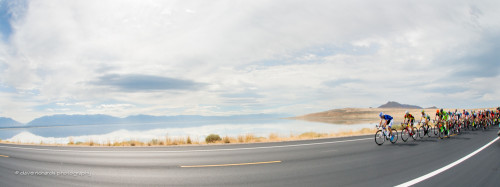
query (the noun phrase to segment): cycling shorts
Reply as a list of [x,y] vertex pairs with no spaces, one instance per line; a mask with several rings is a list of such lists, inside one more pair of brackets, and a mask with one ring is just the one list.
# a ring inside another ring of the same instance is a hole
[[393,122],[395,120],[390,119],[392,120],[387,121],[387,127],[388,125],[391,129],[392,128]]

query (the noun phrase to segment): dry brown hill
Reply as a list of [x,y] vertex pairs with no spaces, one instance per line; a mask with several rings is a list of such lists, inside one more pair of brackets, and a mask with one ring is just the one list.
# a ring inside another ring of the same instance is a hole
[[[332,110],[304,115],[291,118],[292,119],[306,120],[307,121],[328,123],[337,124],[357,124],[376,123],[380,123],[379,113],[383,112],[392,116],[395,118],[394,124],[400,124],[403,120],[404,114],[407,109],[411,114],[415,116],[416,121],[420,120],[421,115],[421,111],[423,110],[431,116],[431,120],[435,118],[436,109],[415,109],[395,108],[344,108],[342,109],[334,109]],[[446,111],[451,110],[456,110],[454,109],[445,109]]]

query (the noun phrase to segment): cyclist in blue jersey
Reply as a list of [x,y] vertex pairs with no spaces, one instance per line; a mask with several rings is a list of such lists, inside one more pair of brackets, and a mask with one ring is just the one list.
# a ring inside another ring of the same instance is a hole
[[[385,114],[382,113],[384,112],[380,112],[379,116],[381,119],[380,124],[379,122],[379,126],[383,124],[384,128],[384,129],[388,130],[385,132],[388,132],[388,136],[391,138],[391,142],[392,141],[394,137],[393,137],[391,132],[391,128],[393,124],[393,117],[389,115]],[[381,122],[386,121],[383,123]]]

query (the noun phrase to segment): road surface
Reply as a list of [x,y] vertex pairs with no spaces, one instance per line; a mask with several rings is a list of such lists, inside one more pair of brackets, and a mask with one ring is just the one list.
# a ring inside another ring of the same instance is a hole
[[0,186],[394,186],[402,184],[440,169],[468,155],[491,142],[491,144],[469,158],[438,174],[416,183],[415,186],[500,186],[500,142],[497,138],[498,127],[485,131],[468,131],[461,135],[453,136],[448,139],[426,138],[420,140],[404,142],[400,140],[395,144],[386,143],[381,146],[375,145],[373,135],[341,138],[273,143],[239,144],[204,146],[154,147],[75,147],[39,146],[0,144]]

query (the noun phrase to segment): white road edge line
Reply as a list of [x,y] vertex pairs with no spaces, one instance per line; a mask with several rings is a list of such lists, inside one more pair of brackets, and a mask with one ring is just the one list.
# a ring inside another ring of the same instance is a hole
[[302,144],[286,145],[278,146],[256,147],[243,148],[223,149],[201,149],[195,150],[173,151],[143,151],[139,150],[129,151],[94,151],[80,150],[58,149],[50,149],[32,148],[26,147],[4,146],[0,146],[0,148],[22,149],[27,150],[46,151],[69,152],[76,152],[95,153],[118,152],[122,152],[126,153],[130,152],[135,153],[139,153],[143,152],[148,153],[174,153],[197,152],[204,152],[227,151],[247,150],[262,149],[281,148],[290,147],[307,146],[311,145],[315,145],[330,144],[350,142],[366,140],[370,139],[374,139],[372,138],[363,138],[361,139],[357,139],[337,141],[325,142],[314,143]]
[[396,186],[397,187],[411,186],[416,184],[420,182],[430,178],[436,175],[453,167],[470,158],[476,154],[483,150],[492,144],[499,139],[500,139],[500,137],[498,137],[496,138],[487,144],[473,152],[462,158],[454,162],[439,169],[427,174],[407,182]]

